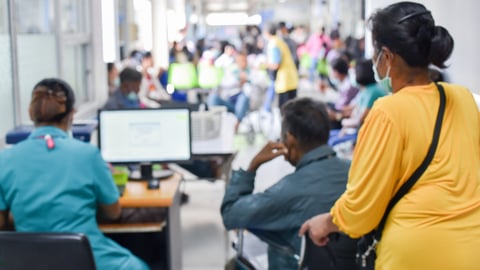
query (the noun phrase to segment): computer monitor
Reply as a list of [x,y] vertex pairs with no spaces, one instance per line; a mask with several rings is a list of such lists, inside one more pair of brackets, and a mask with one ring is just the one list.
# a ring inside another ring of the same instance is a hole
[[98,114],[98,146],[105,161],[114,164],[141,164],[148,167],[143,167],[141,171],[141,177],[146,180],[153,178],[151,174],[151,164],[156,163],[177,162],[190,160],[191,156],[191,127],[190,112],[188,108],[160,108],[156,109],[131,109],[109,110],[100,110]]

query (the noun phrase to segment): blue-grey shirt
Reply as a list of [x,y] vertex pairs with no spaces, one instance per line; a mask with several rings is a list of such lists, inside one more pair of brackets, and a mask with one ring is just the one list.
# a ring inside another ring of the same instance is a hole
[[[134,256],[127,250],[103,235],[97,226],[96,216],[98,204],[111,204],[116,202],[119,197],[118,190],[114,184],[110,170],[100,154],[98,148],[75,139],[69,137],[66,132],[55,127],[48,126],[34,129],[28,139],[19,143],[13,147],[0,152],[0,210],[10,210],[14,218],[16,230],[24,232],[74,232],[86,234],[92,247],[97,269],[101,270],[134,269],[148,269],[145,263]],[[49,149],[45,139],[47,134],[53,138],[54,147]]]
[[[226,191],[221,208],[221,212],[224,224],[227,229],[239,229],[243,228],[266,231],[270,233],[270,239],[278,243],[288,243],[296,254],[300,254],[300,239],[298,235],[299,228],[307,219],[322,213],[329,212],[334,203],[346,189],[350,162],[336,157],[333,149],[326,144],[307,152],[298,163],[294,172],[286,176],[263,192],[253,194],[255,174],[241,170],[234,171]],[[286,253],[269,246],[269,269],[298,269],[296,260]]]
[[139,99],[133,100],[129,99],[120,89],[118,89],[112,93],[109,97],[106,103],[103,108],[104,109],[133,109],[140,108],[141,105]]

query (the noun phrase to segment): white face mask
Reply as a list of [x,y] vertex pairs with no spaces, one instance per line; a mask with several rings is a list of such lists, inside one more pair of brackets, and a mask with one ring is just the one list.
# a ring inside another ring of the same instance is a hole
[[132,91],[131,90],[127,96],[128,99],[134,101],[138,100],[138,96],[136,92]]
[[382,55],[383,51],[381,51],[377,57],[376,61],[373,63],[372,67],[374,74],[375,79],[379,85],[389,92],[392,92],[392,84],[390,76],[389,78],[390,66],[388,66],[387,71],[387,72],[384,78],[380,78],[377,68],[378,63]]

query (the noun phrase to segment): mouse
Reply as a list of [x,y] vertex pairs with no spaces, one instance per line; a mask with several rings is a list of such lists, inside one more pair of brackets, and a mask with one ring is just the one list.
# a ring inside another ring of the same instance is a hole
[[148,181],[147,186],[148,189],[158,189],[160,185],[160,181],[157,179],[152,179]]

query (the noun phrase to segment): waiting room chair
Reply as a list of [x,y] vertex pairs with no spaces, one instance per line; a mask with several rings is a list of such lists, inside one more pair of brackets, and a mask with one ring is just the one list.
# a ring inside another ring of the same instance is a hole
[[198,84],[200,88],[205,89],[210,89],[208,90],[214,89],[220,86],[223,76],[223,70],[220,68],[213,65],[203,64],[199,64],[198,67]]
[[80,270],[95,270],[96,268],[92,251],[87,237],[83,234],[71,233],[28,233],[7,231],[9,232],[0,232],[0,269],[31,270],[31,269],[40,270],[55,270],[59,269]]
[[[285,241],[281,243],[274,239],[279,239],[273,237],[273,233],[266,231],[249,229],[248,231],[270,246],[270,247],[290,256],[298,261],[299,270],[357,270],[356,259],[356,255],[357,239],[350,239],[347,235],[338,233],[330,235],[330,241],[326,246],[320,247],[314,244],[307,234],[303,235],[301,251],[298,255],[291,246]],[[249,266],[249,258],[243,255],[243,238],[244,230],[238,230],[238,240],[233,247],[237,250],[236,262],[236,269],[256,269],[243,266],[245,265]]]
[[357,270],[358,268],[356,264],[357,239],[352,239],[344,234],[338,233],[330,235],[330,239],[327,245],[322,247],[316,246],[308,235],[308,232],[303,236],[302,243],[302,248],[299,260],[299,270],[313,270],[317,269],[328,270]]
[[168,76],[168,83],[173,85],[176,90],[186,90],[196,88],[198,87],[198,82],[197,69],[193,63],[173,63],[169,65]]

